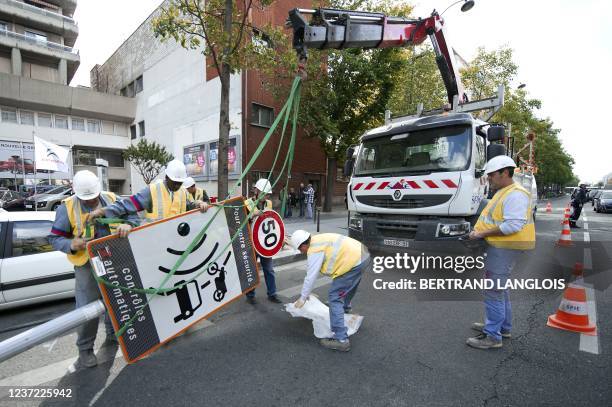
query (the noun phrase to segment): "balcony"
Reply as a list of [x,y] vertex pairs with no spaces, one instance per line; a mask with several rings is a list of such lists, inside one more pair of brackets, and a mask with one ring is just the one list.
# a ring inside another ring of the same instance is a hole
[[73,46],[78,35],[78,26],[76,22],[73,18],[57,13],[40,8],[15,0],[0,0],[0,14],[9,16],[17,22],[25,26],[51,32],[62,36],[66,45]]
[[29,37],[23,34],[5,30],[0,30],[0,47],[15,48],[19,49],[23,56],[31,55],[40,59],[44,59],[52,63],[56,63],[60,60],[66,60],[67,66],[67,84],[71,80],[80,64],[80,56],[78,51],[71,47],[60,44]]

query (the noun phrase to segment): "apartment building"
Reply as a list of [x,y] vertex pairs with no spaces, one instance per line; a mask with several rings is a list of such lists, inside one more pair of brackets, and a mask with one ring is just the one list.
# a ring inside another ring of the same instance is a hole
[[134,120],[136,107],[133,99],[123,96],[97,92],[85,87],[72,87],[68,86],[80,64],[79,52],[73,48],[79,32],[78,23],[72,18],[77,5],[77,0],[0,0],[0,186],[18,189],[35,183],[68,183],[72,174],[53,173],[49,174],[35,170],[33,164],[33,135],[71,149],[73,172],[83,169],[95,170],[95,158],[105,158],[109,163],[110,190],[120,193],[130,193],[130,180],[129,164],[124,162],[121,153],[129,144],[129,126]]
[[[91,87],[97,91],[134,98],[136,102],[135,120],[130,126],[130,137],[134,143],[143,136],[164,145],[175,157],[183,159],[190,176],[213,197],[217,195],[217,149],[220,96],[220,82],[214,69],[208,66],[204,57],[198,50],[185,50],[173,40],[162,42],[153,35],[152,21],[159,13],[165,2],[101,65],[97,65],[90,71]],[[277,101],[266,91],[257,70],[249,70],[231,76],[230,107],[230,147],[228,152],[230,187],[241,173],[282,107],[283,101]],[[320,197],[325,187],[326,159],[317,139],[304,138],[300,132],[290,182],[290,186],[297,187],[300,182],[313,183]],[[309,0],[280,0],[265,8],[254,7],[251,14],[252,24],[256,27],[271,22],[282,27],[291,8],[312,6]],[[247,188],[259,178],[268,176],[279,141],[274,138],[252,168],[240,193],[247,194]],[[346,182],[336,188],[336,202],[343,202]],[[140,176],[132,171],[133,188],[144,185]],[[280,188],[274,190],[276,199]]]

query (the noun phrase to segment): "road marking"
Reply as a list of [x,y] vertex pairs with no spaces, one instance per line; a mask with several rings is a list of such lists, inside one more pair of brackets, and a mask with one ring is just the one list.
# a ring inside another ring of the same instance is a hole
[[589,250],[585,249],[584,254],[584,259],[583,263],[584,269],[592,269],[592,254],[590,248],[588,249]]
[[[592,286],[582,283],[585,289],[587,304],[587,311],[589,323],[597,326],[596,307],[596,299],[594,290],[593,290]],[[590,335],[580,334],[579,350],[585,352],[595,354],[599,354],[599,346],[598,335],[592,336]],[[588,270],[592,270],[592,252],[590,247],[585,247],[583,260],[584,274]],[[589,232],[584,232],[584,243],[590,243],[590,236]],[[584,228],[588,229],[587,219],[585,215],[584,220]]]
[[[590,236],[589,232],[584,232],[584,241],[585,243],[589,243],[590,241]],[[585,256],[586,254],[586,248],[585,250]]]
[[[0,388],[32,386],[38,386],[61,378],[69,372],[76,361],[77,357],[72,357],[39,368],[33,369],[23,373],[0,380]],[[113,349],[106,346],[95,350],[99,365],[100,364],[122,357],[122,352],[118,347],[114,353],[108,351]],[[213,325],[213,323],[207,320],[203,320],[178,338],[176,340],[186,335],[190,335],[199,330]],[[0,390],[0,400],[5,396]],[[107,381],[106,386],[111,383]]]
[[[278,292],[282,296],[290,298],[298,295],[301,293],[302,285],[296,285],[298,286],[291,287]],[[333,281],[330,277],[322,277],[315,282],[313,286],[313,290],[322,286],[329,284]]]

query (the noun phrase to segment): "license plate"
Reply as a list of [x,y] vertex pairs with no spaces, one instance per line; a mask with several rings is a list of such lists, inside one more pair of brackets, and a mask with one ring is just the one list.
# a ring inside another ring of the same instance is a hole
[[25,208],[30,209],[34,208],[33,207],[33,205],[25,205]]
[[408,241],[392,239],[384,239],[383,242],[383,244],[388,246],[403,247],[405,248],[409,247],[409,243]]

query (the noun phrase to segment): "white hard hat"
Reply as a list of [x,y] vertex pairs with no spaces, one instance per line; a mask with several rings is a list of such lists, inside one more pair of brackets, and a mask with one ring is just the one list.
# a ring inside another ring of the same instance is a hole
[[183,183],[187,177],[186,168],[184,164],[180,161],[175,159],[169,162],[166,167],[165,172],[166,176],[173,181]]
[[500,155],[495,157],[488,161],[484,169],[486,174],[489,174],[498,170],[509,167],[516,168],[516,164],[513,159],[509,157],[504,155]]
[[270,194],[272,191],[271,185],[268,179],[262,178],[256,182],[255,187],[256,188],[266,194]]
[[76,173],[73,178],[73,188],[76,195],[78,199],[85,200],[89,200],[94,199],[98,197],[101,191],[101,187],[100,182],[98,178],[95,174],[87,170],[83,170]]
[[296,249],[310,238],[310,233],[304,230],[296,230],[291,236],[291,242],[292,246]]
[[182,186],[186,189],[191,187],[195,185],[195,181],[192,177],[188,177],[183,181],[183,185]]

